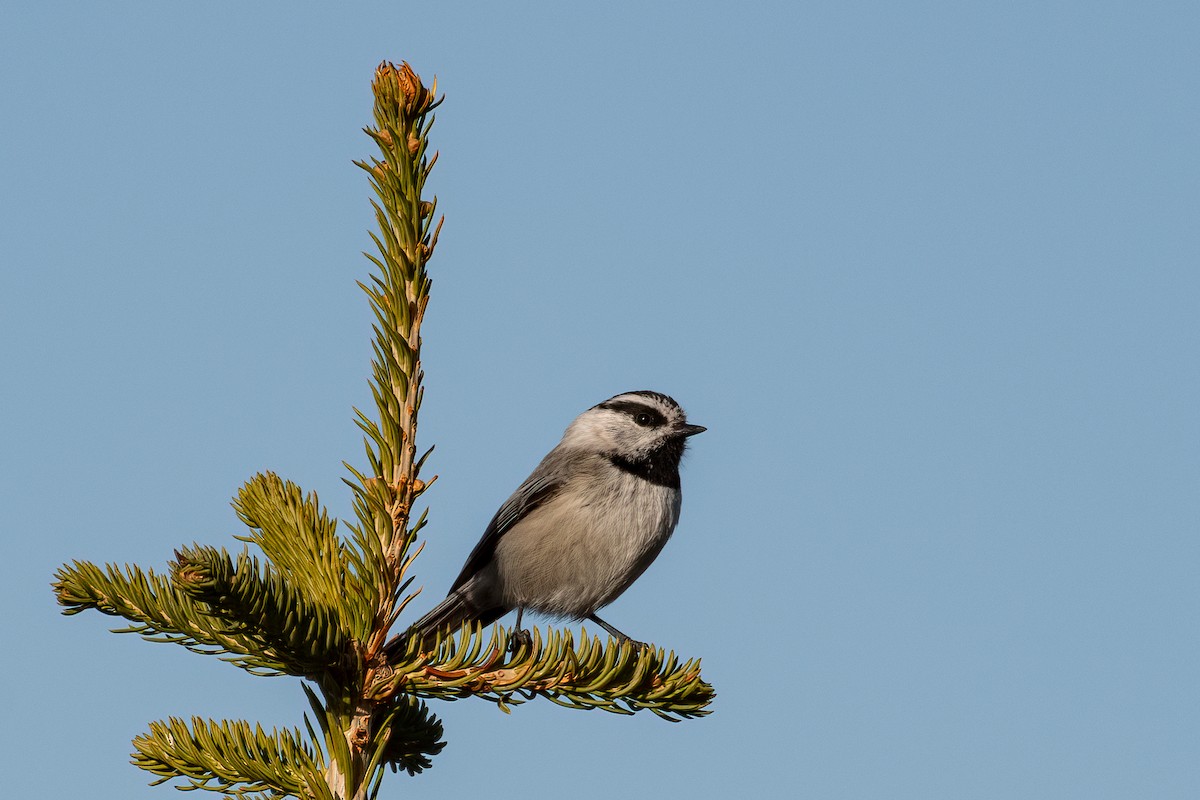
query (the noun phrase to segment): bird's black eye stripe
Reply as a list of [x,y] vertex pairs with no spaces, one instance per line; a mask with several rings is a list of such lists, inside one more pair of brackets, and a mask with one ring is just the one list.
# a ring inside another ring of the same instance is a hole
[[626,414],[633,418],[636,424],[646,427],[658,427],[666,424],[666,418],[659,410],[641,403],[630,401],[609,401],[601,404],[600,408],[611,410]]

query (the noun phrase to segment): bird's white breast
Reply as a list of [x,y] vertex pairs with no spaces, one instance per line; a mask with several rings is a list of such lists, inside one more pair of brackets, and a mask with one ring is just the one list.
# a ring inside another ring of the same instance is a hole
[[680,491],[655,484],[613,468],[601,481],[592,476],[580,476],[545,505],[537,508],[505,534],[496,545],[497,574],[506,604],[537,610],[548,614],[582,618],[609,603],[625,590],[657,556],[676,525],[680,510]]

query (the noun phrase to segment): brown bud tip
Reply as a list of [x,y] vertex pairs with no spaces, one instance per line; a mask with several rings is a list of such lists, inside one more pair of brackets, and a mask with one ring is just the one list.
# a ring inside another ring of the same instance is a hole
[[394,99],[401,102],[406,112],[410,115],[424,113],[433,102],[434,93],[423,86],[419,77],[407,62],[402,62],[399,67],[386,60],[378,66],[375,73],[374,88],[377,96],[390,95],[389,88],[395,87],[400,95]]
[[399,77],[405,96],[411,100],[419,100],[425,91],[419,77],[407,62],[402,62],[399,71]]
[[420,147],[420,140],[414,137],[409,137],[408,142],[407,142],[409,151],[414,155],[419,151]]

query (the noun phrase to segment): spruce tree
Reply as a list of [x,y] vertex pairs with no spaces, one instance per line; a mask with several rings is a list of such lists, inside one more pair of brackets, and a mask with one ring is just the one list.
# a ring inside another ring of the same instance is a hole
[[252,477],[235,496],[232,506],[247,529],[236,552],[210,545],[181,546],[165,571],[76,561],[57,570],[53,587],[66,615],[92,609],[129,620],[119,631],[217,656],[255,676],[298,676],[311,709],[303,729],[269,729],[245,721],[171,718],[153,723],[133,741],[133,763],[182,789],[201,788],[239,797],[363,800],[376,797],[387,766],[416,775],[444,747],[442,724],[426,705],[429,699],[485,698],[504,710],[538,696],[572,709],[600,709],[621,714],[649,711],[671,721],[705,715],[714,694],[701,677],[699,660],[683,661],[661,648],[597,638],[563,629],[537,630],[511,653],[505,628],[469,625],[430,644],[414,637],[405,651],[388,659],[383,645],[406,625],[417,539],[427,522],[428,508],[414,515],[414,506],[430,487],[420,476],[432,447],[417,457],[417,421],[422,402],[421,323],[430,295],[428,268],[442,225],[435,198],[424,199],[423,189],[438,156],[428,148],[438,97],[407,64],[384,63],[374,73],[374,125],[364,129],[381,154],[356,164],[366,171],[375,194],[374,272],[362,283],[374,315],[372,388],[376,413],[354,410],[365,441],[366,463],[362,470],[346,463],[355,519],[334,520],[313,494],[269,471]]

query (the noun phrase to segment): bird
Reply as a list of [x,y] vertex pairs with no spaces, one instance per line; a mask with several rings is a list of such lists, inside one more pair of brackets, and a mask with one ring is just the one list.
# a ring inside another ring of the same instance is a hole
[[439,632],[455,630],[468,621],[488,625],[515,609],[518,618],[508,647],[514,650],[530,636],[520,628],[526,610],[562,619],[592,621],[620,641],[639,643],[595,615],[618,597],[654,562],[676,527],[681,511],[680,466],[689,438],[707,429],[688,422],[683,408],[669,395],[644,389],[618,394],[584,411],[569,424],[561,440],[496,512],[443,600],[384,648],[389,656],[405,651],[413,635],[428,643]]

